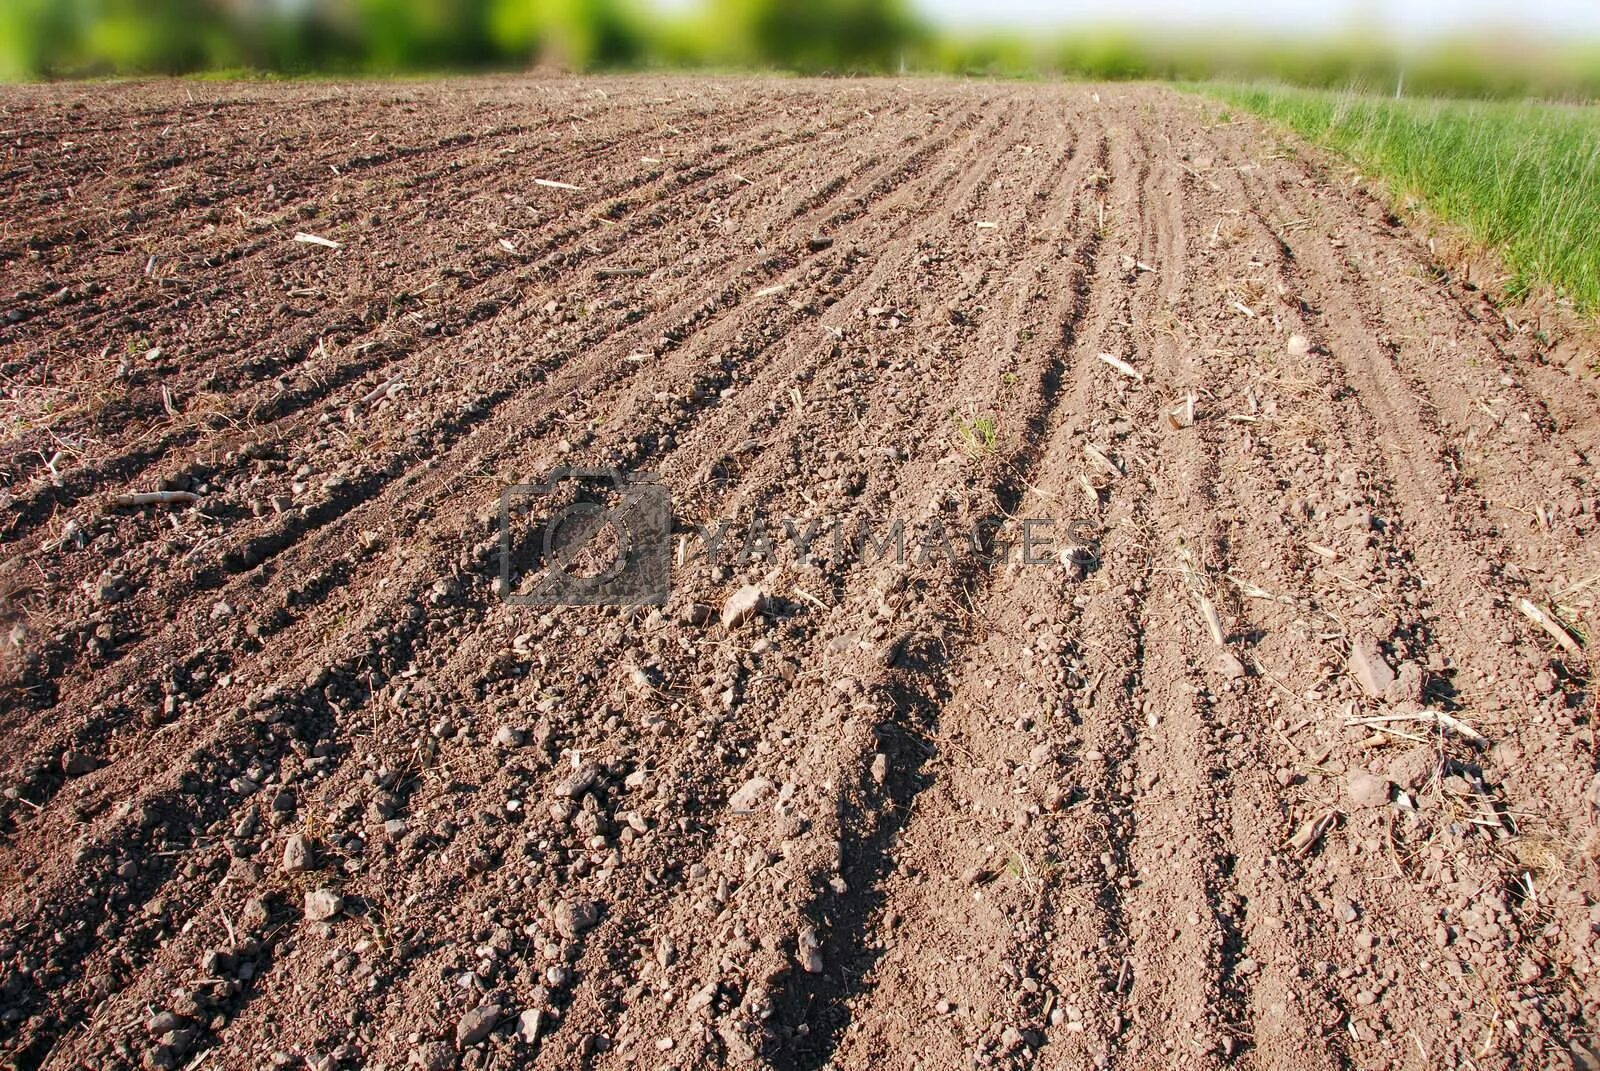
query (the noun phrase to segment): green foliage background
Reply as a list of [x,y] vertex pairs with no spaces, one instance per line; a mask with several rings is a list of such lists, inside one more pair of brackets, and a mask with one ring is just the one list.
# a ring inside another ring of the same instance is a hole
[[525,66],[541,58],[575,67],[638,65],[647,61],[653,26],[636,0],[0,0],[0,78],[26,78],[117,74],[179,74],[210,70],[248,70],[279,73],[389,73]]
[[944,33],[916,18],[907,0],[702,0],[689,11],[666,16],[643,0],[0,0],[0,79],[223,71],[295,74],[520,69],[543,62],[570,69],[716,66],[843,74],[908,70],[996,76],[1076,76],[1098,79],[1267,79],[1320,88],[1389,88],[1403,69],[1410,93],[1492,97],[1535,95],[1591,99],[1600,95],[1600,46],[1526,46],[1500,39],[1456,39],[1403,58],[1374,32],[1314,42],[1219,33],[1168,35],[1149,28],[964,35]]

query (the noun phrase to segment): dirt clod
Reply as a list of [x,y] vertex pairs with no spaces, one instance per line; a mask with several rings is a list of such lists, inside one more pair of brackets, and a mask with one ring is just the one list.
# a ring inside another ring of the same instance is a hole
[[1354,769],[1347,774],[1346,785],[1348,795],[1352,803],[1358,807],[1380,807],[1389,804],[1393,784],[1387,779],[1373,774],[1366,770]]
[[766,596],[762,588],[753,584],[739,589],[724,602],[719,619],[723,627],[731,630],[739,627],[751,620],[766,607]]
[[502,1018],[502,1010],[498,1005],[488,1004],[470,1010],[461,1017],[456,1026],[455,1035],[458,1048],[465,1048],[477,1044],[486,1038]]
[[409,1063],[423,1071],[451,1071],[458,1066],[457,1052],[444,1042],[435,1041],[422,1044],[410,1056]]
[[574,940],[596,924],[600,914],[600,905],[594,901],[576,900],[560,900],[552,908],[550,914],[551,921],[558,933],[569,940]]
[[729,807],[737,813],[753,813],[762,807],[774,794],[776,787],[772,781],[764,777],[755,777],[748,780],[729,797]]
[[1349,655],[1348,665],[1350,672],[1367,695],[1375,699],[1385,698],[1391,685],[1396,681],[1395,673],[1383,655],[1376,639],[1367,636],[1359,638],[1352,643]]

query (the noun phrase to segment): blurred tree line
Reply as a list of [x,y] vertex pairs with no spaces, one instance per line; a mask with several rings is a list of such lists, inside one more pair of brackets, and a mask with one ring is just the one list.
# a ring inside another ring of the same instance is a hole
[[1271,79],[1315,87],[1392,88],[1403,69],[1408,93],[1504,97],[1531,95],[1592,99],[1600,95],[1600,48],[1520,46],[1503,38],[1443,41],[1422,54],[1402,56],[1373,35],[1311,41],[1107,29],[1029,34],[950,35],[937,32],[912,14],[908,0],[702,0],[686,11],[667,13],[644,0],[0,0],[0,79],[212,71],[299,73],[382,73],[525,68],[539,63],[571,69],[711,66],[844,74],[908,70],[996,76],[1074,76],[1098,79]]
[[524,66],[544,56],[580,66],[628,66],[644,62],[650,27],[634,0],[0,0],[0,74],[27,77],[119,73],[179,74],[205,70],[245,69],[277,73],[422,71]]
[[712,65],[765,67],[808,72],[864,72],[891,69],[924,33],[902,0],[712,0],[687,15],[664,16],[641,0],[0,0],[0,76],[11,78],[130,73],[178,74],[206,70],[247,70],[287,73],[518,69],[540,62],[577,69]]

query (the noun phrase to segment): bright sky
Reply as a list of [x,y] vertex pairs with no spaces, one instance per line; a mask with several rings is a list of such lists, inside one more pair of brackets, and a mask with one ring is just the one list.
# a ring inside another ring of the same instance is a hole
[[1157,27],[1243,28],[1264,31],[1317,32],[1347,28],[1358,20],[1365,26],[1375,25],[1397,36],[1414,39],[1488,27],[1515,27],[1531,35],[1600,36],[1600,0],[1341,0],[1118,0],[1111,4],[1081,0],[910,0],[915,7],[937,23],[950,26],[1048,27],[1078,23],[1101,24],[1109,22]]

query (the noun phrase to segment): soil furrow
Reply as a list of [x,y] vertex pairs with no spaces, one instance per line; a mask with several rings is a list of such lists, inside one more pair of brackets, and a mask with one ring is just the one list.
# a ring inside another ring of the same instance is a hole
[[[658,316],[658,321],[668,332],[703,329],[706,312],[719,313],[723,310],[733,308],[743,283],[736,283],[724,290],[723,294],[710,302],[691,307],[686,303],[678,307],[682,312],[682,316],[670,306]],[[454,413],[444,415],[440,427],[448,434],[453,435],[459,417]],[[602,336],[590,336],[578,344],[575,351],[594,349],[604,340]],[[635,334],[648,338],[654,333],[650,320],[633,329]],[[655,345],[657,350],[678,348],[680,342],[674,340]],[[580,382],[579,375],[584,374],[584,367],[580,366],[568,378],[568,382]],[[552,396],[558,396],[561,381],[559,378],[551,388]],[[245,560],[241,563],[256,569],[261,565],[260,561]],[[480,396],[475,403],[481,411],[485,407],[486,399]],[[484,414],[467,417],[468,423],[480,422]],[[784,267],[782,262],[768,265],[768,270]],[[359,504],[363,499],[347,497],[345,501]],[[842,235],[846,240],[851,236],[847,229]],[[880,191],[888,190],[880,185]],[[309,566],[301,565],[302,571]]]
[[[480,599],[484,598],[487,596],[485,595],[481,594],[478,596],[476,596]],[[849,233],[847,229],[845,236],[845,237],[849,237]],[[382,621],[382,617],[379,617],[378,620],[379,621],[381,622]],[[880,192],[888,192],[885,190],[880,190]],[[760,352],[760,350],[758,350],[754,352]],[[762,349],[766,348],[763,345]],[[678,362],[681,363],[683,362]]]
[[[851,296],[846,303],[833,306],[833,311],[842,313],[847,306],[857,315],[862,314],[871,294],[901,267],[897,260],[886,258],[875,264],[868,278],[859,283],[858,291],[862,296]],[[999,151],[997,146],[975,161],[970,158],[963,161],[964,169],[976,168],[977,175],[981,175]],[[714,425],[696,431],[696,438],[702,438],[709,447],[726,440]],[[819,348],[808,346],[796,351],[788,360],[808,353],[806,364],[825,358],[828,352],[826,347]],[[673,783],[672,770],[660,770],[660,784],[663,791],[670,787],[681,788]],[[649,759],[649,748],[635,760],[643,767],[654,762]],[[719,407],[717,413],[731,418],[738,412],[736,408]],[[813,374],[803,365],[798,371],[808,382]],[[765,397],[765,393],[751,390],[743,393],[747,397]],[[976,183],[976,177],[963,180],[963,185],[969,189]],[[692,457],[692,439],[678,453],[689,452]],[[913,241],[904,241],[900,246],[915,245]],[[656,779],[657,771],[652,771],[652,783]],[[849,322],[848,317],[840,316],[841,322]],[[711,453],[706,460],[713,460],[716,455]],[[751,419],[751,414],[746,412],[745,419]],[[670,470],[666,475],[672,478]]]
[[[221,561],[224,570],[234,573],[245,567],[256,568],[285,545],[286,539],[291,542],[297,537],[292,533],[303,530],[305,526],[292,515],[275,531],[271,529],[264,535],[249,536],[247,526],[244,535],[234,536],[230,547],[226,542],[220,547],[208,550],[210,557]],[[251,454],[258,458],[264,448],[270,450],[277,441],[292,440],[295,436],[295,423],[280,420],[271,431],[257,430],[248,453],[240,452],[227,459],[230,463],[189,465],[184,478],[195,483],[207,483],[228,479],[228,467],[243,469],[251,463]],[[539,316],[538,309],[547,295],[555,290],[553,286],[542,294],[519,296],[516,300],[516,317],[509,326],[492,322],[505,306],[488,305],[488,327],[499,333],[508,333],[516,328],[518,322]],[[384,370],[392,379],[408,376],[414,379],[421,370],[412,366],[413,361],[394,361],[391,350]],[[589,331],[576,351],[565,351],[558,355],[564,360],[574,352],[603,344],[609,332]],[[467,337],[455,339],[445,345],[457,346],[470,350],[482,350],[481,343],[470,333],[478,324],[469,324]],[[297,403],[297,407],[305,407],[314,401],[326,403],[328,383],[320,380],[314,396]],[[492,391],[474,400],[479,408],[492,408],[498,398],[505,397],[505,393]],[[339,378],[353,384],[358,375],[366,372],[359,364],[351,371],[347,361],[341,369]],[[441,417],[440,428],[447,434],[458,430],[454,413]],[[46,661],[57,667],[56,674],[70,655],[64,651],[52,659],[46,651]],[[732,307],[732,290],[725,293],[713,303],[716,308]],[[519,376],[526,376],[526,371],[515,364],[504,366],[514,375],[507,380],[514,384]],[[357,503],[371,496],[363,493],[347,493],[342,498],[347,503]],[[631,313],[624,313],[619,319],[617,330],[628,326],[636,317]],[[96,568],[93,564],[78,562],[77,571],[80,579],[87,568],[91,575]],[[664,323],[675,324],[671,310],[657,314]],[[127,578],[136,586],[143,586],[142,577],[135,575]],[[432,428],[423,433],[427,439],[438,439]],[[370,388],[364,384],[356,387],[357,397]],[[158,527],[148,526],[153,538],[160,532]],[[414,360],[422,361],[424,354],[419,348]],[[329,518],[328,510],[319,510],[325,520]],[[290,535],[281,534],[286,523],[289,527]],[[347,419],[354,410],[346,406]],[[558,370],[561,364],[557,363],[553,367]],[[478,308],[485,307],[480,301]],[[262,492],[257,492],[258,501]]]
[[[1471,612],[1494,603],[1477,579],[1469,589],[1456,588],[1459,581],[1482,576],[1480,564],[1464,570],[1459,563],[1446,566],[1438,560],[1442,533],[1463,531],[1459,515],[1440,518],[1435,510],[1450,498],[1404,486],[1430,463],[1414,456],[1392,472],[1370,444],[1384,441],[1390,422],[1404,418],[1385,400],[1379,406],[1385,416],[1376,421],[1335,369],[1313,352],[1314,376],[1322,381],[1327,399],[1308,416],[1340,438],[1331,460],[1354,454],[1361,468],[1372,473],[1382,498],[1365,506],[1385,521],[1377,525],[1335,526],[1359,534],[1353,546],[1338,535],[1331,540],[1350,561],[1339,574],[1353,573],[1359,580],[1341,579],[1333,597],[1324,589],[1318,600],[1334,612],[1334,638],[1342,642],[1324,656],[1323,667],[1337,666],[1346,653],[1339,648],[1369,635],[1393,635],[1437,676],[1425,686],[1422,699],[1444,705],[1472,723],[1485,721],[1483,710],[1522,707],[1537,689],[1518,690],[1517,674],[1487,668],[1469,669],[1474,653],[1484,649],[1463,630]],[[1357,998],[1377,994],[1385,1004],[1406,1008],[1413,999],[1432,1009],[1429,995],[1391,954],[1375,957],[1369,949],[1406,945],[1402,933],[1393,930],[1393,919],[1422,908],[1412,926],[1424,927],[1426,918],[1436,920],[1446,950],[1438,954],[1450,975],[1458,972],[1456,955],[1449,950],[1462,927],[1452,921],[1464,913],[1473,918],[1485,902],[1504,926],[1513,920],[1497,883],[1474,882],[1470,890],[1451,891],[1451,877],[1459,868],[1501,870],[1504,880],[1515,882],[1501,864],[1485,863],[1481,856],[1487,845],[1459,836],[1459,827],[1440,830],[1429,820],[1409,819],[1397,828],[1391,821],[1379,839],[1372,839],[1374,818],[1350,807],[1349,859],[1313,860],[1301,900],[1316,903],[1319,909],[1358,929],[1357,963],[1339,968],[1337,980],[1354,979],[1339,1000],[1347,1011],[1326,1021],[1324,1027],[1344,1025],[1349,1038],[1359,1044],[1384,1035],[1387,1025],[1399,1018],[1413,1024],[1413,1033],[1430,1052],[1447,1051],[1460,1027],[1452,1013],[1444,1012],[1437,1023],[1423,1030],[1421,1013],[1414,1011],[1367,1012]],[[1408,794],[1419,788],[1438,801],[1445,777],[1463,768],[1476,772],[1482,759],[1446,740],[1406,750],[1408,740],[1427,740],[1414,734],[1386,737],[1381,733],[1365,742],[1381,748],[1350,761],[1351,777],[1371,766],[1404,786]],[[1329,246],[1294,241],[1298,257],[1282,260],[1289,292],[1343,294],[1331,281],[1332,261],[1321,252]],[[1563,1018],[1577,1010],[1570,1002],[1541,995],[1536,980],[1520,1016],[1541,1031],[1551,1011]],[[1329,798],[1319,774],[1309,776],[1309,807],[1298,808],[1298,822],[1312,821]],[[1294,691],[1308,687],[1307,698],[1319,699],[1328,686],[1319,673],[1304,677],[1280,669]],[[1475,546],[1469,557],[1476,563],[1495,560],[1497,538],[1481,529],[1469,537]],[[1370,346],[1369,342],[1336,331],[1328,343],[1336,352]],[[1478,635],[1497,635],[1509,647],[1515,642],[1503,619],[1500,623],[1480,622]],[[1324,310],[1311,309],[1304,330],[1313,339],[1328,321]],[[1394,876],[1404,876],[1421,897],[1396,898],[1390,881]],[[1399,853],[1388,861],[1362,861],[1364,852],[1378,854],[1383,840]],[[1536,837],[1542,817],[1520,800],[1511,806],[1526,816]],[[1340,479],[1357,497],[1357,510],[1361,509],[1361,484],[1349,477],[1359,470],[1345,469]],[[1545,660],[1535,656],[1524,673],[1533,677]],[[1557,789],[1551,800],[1581,791],[1569,781],[1566,790]],[[1554,770],[1572,770],[1570,757],[1554,761]],[[1483,773],[1491,787],[1500,781],[1490,765]],[[1407,504],[1424,516],[1405,521]],[[1316,488],[1295,504],[1317,502]],[[1276,233],[1273,238],[1287,251],[1290,238]],[[1382,589],[1398,584],[1399,589],[1389,602]],[[1463,991],[1447,984],[1443,988],[1461,1001]],[[1491,1054],[1486,1045],[1473,1053],[1481,1061]],[[1323,508],[1314,506],[1307,520],[1319,520]],[[1427,423],[1413,428],[1415,436],[1427,435]],[[1328,748],[1312,749],[1326,764]],[[1321,569],[1313,565],[1307,570],[1314,582]],[[1491,1030],[1477,1034],[1479,1042],[1496,1034]],[[1320,556],[1302,553],[1301,558],[1320,563]],[[1410,453],[1395,443],[1392,448],[1403,457]],[[1492,737],[1510,727],[1502,720]],[[1451,607],[1444,614],[1431,609],[1436,606]],[[1377,562],[1387,567],[1380,573],[1372,568]],[[1578,768],[1590,768],[1587,754]],[[1466,993],[1477,991],[1478,984],[1468,984]],[[1398,860],[1410,856],[1410,864],[1402,867]],[[1318,532],[1316,538],[1329,542],[1329,535]],[[1396,607],[1413,609],[1397,616]],[[1555,990],[1564,988],[1557,973]],[[1304,718],[1292,724],[1303,730]],[[1408,772],[1420,764],[1420,775]],[[1433,480],[1446,479],[1435,470]]]
[[[280,421],[326,399],[330,393],[373,372],[390,373],[431,336],[456,334],[475,320],[524,299],[526,287],[592,259],[601,259],[624,247],[618,230],[600,226],[649,203],[646,233],[668,226],[660,198],[645,196],[647,185],[659,181],[669,196],[695,211],[707,185],[730,167],[772,151],[805,144],[814,135],[806,132],[740,152],[728,152],[722,166],[707,162],[670,176],[649,171],[565,205],[546,227],[569,215],[587,218],[547,237],[536,256],[495,250],[489,259],[465,266],[445,265],[442,277],[458,280],[453,296],[465,306],[460,323],[451,323],[449,304],[417,300],[442,280],[416,285],[392,282],[378,286],[381,291],[401,296],[379,302],[384,308],[374,317],[371,303],[359,310],[346,300],[328,311],[331,318],[296,323],[283,350],[287,359],[263,365],[275,380],[295,373],[309,389],[268,391],[266,386],[232,404],[232,413],[209,414],[204,422],[213,432]],[[102,487],[107,478],[130,480],[177,449],[196,447],[202,428],[183,428],[139,444],[133,456],[101,458],[83,471],[67,469],[62,480],[46,486],[13,517],[10,537],[16,539],[32,524]],[[217,396],[240,386],[218,378],[204,347],[186,357],[176,376],[165,376],[160,385],[178,399]],[[396,321],[415,316],[420,307],[431,319],[408,333],[395,330]],[[231,337],[216,357],[252,347],[252,339]],[[579,243],[599,230],[619,238],[606,246]],[[147,390],[149,417],[160,418],[162,401]],[[235,263],[235,269],[260,271],[260,265]],[[369,338],[387,327],[394,339]],[[499,283],[498,292],[484,293],[485,282]],[[353,360],[340,346],[353,348],[361,359]],[[14,481],[29,474],[26,468],[14,472]],[[352,288],[359,294],[374,284]],[[330,368],[317,368],[317,356]],[[375,255],[362,252],[363,264]],[[55,433],[71,435],[71,427]]]

